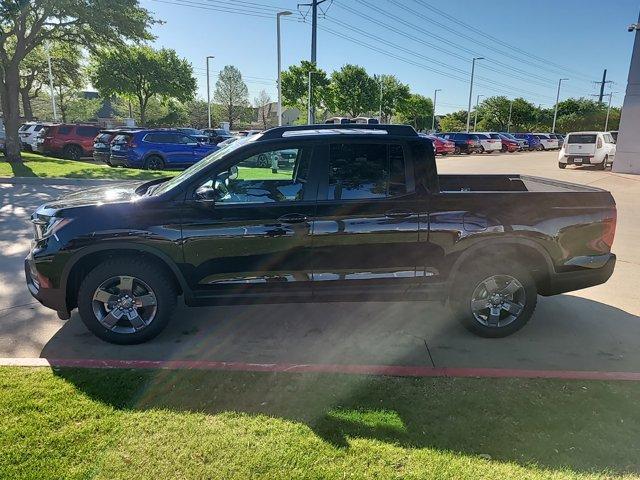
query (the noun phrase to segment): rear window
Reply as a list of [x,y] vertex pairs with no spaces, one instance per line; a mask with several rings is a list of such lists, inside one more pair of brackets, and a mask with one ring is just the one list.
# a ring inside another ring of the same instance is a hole
[[95,139],[96,142],[107,143],[109,143],[111,139],[113,134],[109,133],[100,133]]
[[43,127],[43,125],[36,125],[34,129],[35,132],[39,132]]
[[113,140],[113,143],[127,143],[131,137],[131,135],[123,134],[119,134],[121,135],[116,135]]
[[566,141],[570,144],[591,144],[596,143],[596,139],[597,135],[595,134],[571,134]]
[[23,132],[29,129],[32,125],[25,125],[27,124],[23,125],[19,128],[20,129],[18,130]]

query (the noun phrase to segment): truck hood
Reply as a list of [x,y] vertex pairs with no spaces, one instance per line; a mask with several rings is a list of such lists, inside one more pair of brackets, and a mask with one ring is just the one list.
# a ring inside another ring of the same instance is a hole
[[106,205],[118,203],[124,203],[136,201],[141,197],[136,194],[136,189],[148,182],[136,182],[123,185],[102,186],[83,190],[63,196],[42,205],[36,210],[35,214],[51,217],[61,213],[66,210],[81,207]]

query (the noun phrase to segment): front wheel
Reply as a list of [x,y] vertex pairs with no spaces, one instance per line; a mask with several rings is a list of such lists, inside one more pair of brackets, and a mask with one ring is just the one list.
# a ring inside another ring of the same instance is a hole
[[78,294],[78,308],[82,320],[89,330],[104,341],[117,344],[136,344],[144,342],[156,336],[166,327],[176,306],[177,294],[174,281],[161,266],[146,260],[130,257],[108,259],[89,272],[82,282]]
[[459,283],[455,287],[451,304],[453,313],[456,318],[465,328],[479,336],[495,338],[508,336],[522,328],[531,318],[535,309],[537,301],[537,289],[534,280],[526,269],[518,265],[503,266],[498,263],[484,266],[478,264],[469,265],[469,269],[459,276]]

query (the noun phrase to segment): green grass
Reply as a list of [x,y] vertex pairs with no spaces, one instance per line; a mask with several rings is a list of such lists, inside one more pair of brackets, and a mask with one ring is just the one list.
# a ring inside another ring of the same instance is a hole
[[639,383],[500,379],[423,379],[314,374],[288,374],[190,371],[156,371],[0,368],[0,478],[25,479],[89,478],[104,479],[193,478],[361,478],[540,479],[638,477],[640,467],[640,387]]
[[170,171],[151,171],[135,169],[116,168],[80,161],[72,161],[23,152],[22,154],[23,162],[9,163],[0,154],[0,177],[26,177],[59,178],[106,179],[143,180],[175,175],[180,172]]

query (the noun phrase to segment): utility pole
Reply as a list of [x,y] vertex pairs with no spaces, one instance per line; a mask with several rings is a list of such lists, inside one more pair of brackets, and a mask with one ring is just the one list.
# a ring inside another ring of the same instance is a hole
[[605,123],[604,131],[608,131],[608,121],[609,121],[611,106],[613,93],[614,94],[619,92],[609,92],[611,93],[607,94],[609,97],[608,105]]
[[471,74],[470,87],[468,105],[467,119],[466,128],[466,132],[469,133],[470,125],[471,106],[473,90],[474,73],[475,69],[475,64],[476,60],[481,60],[485,57],[474,57],[472,60],[472,67]]
[[507,133],[510,133],[510,128],[512,115],[513,99],[510,101],[509,114],[507,128]]
[[432,123],[432,132],[435,132],[435,123],[436,107],[437,93],[438,91],[442,91],[442,89],[435,89],[434,94],[433,106]]
[[313,72],[310,70],[308,73],[308,125],[314,124],[313,120],[312,103],[312,89],[311,80]]
[[379,119],[380,123],[382,123],[383,103],[383,87],[382,76],[380,76],[380,100],[379,115]]
[[53,115],[54,121],[58,120],[56,105],[55,98],[55,94],[52,71],[49,42],[45,42],[45,49],[47,57],[48,71],[48,75],[50,87],[50,91],[52,104]]
[[602,80],[601,82],[597,82],[595,83],[600,84],[600,90],[598,98],[598,101],[601,102],[603,101],[604,92],[604,88],[606,83],[612,83],[612,81],[607,81],[606,78],[607,73],[607,69],[604,69],[603,74]]
[[216,57],[213,56],[207,56],[206,59],[206,71],[207,75],[206,79],[207,91],[207,102],[208,122],[208,126],[209,130],[212,126],[211,119],[211,114],[210,91],[210,83],[209,60]]
[[478,108],[479,102],[479,98],[483,96],[485,96],[481,94],[478,94],[477,97],[475,111],[474,126],[473,131],[476,132],[477,120]]
[[[312,15],[312,26],[311,49],[311,57],[310,59],[312,64],[316,65],[317,57],[317,19],[318,6],[328,0],[311,0],[311,3],[302,4],[298,4],[298,7],[302,6],[306,6],[311,7]],[[314,115],[313,107],[311,107],[311,102],[309,97],[309,111],[308,120],[311,125]],[[311,90],[311,83],[310,79],[311,77],[309,74],[309,93]]]
[[282,11],[277,13],[277,69],[277,79],[278,95],[277,104],[278,126],[282,126],[282,105],[281,82],[281,43],[280,20],[280,16],[287,16],[293,13],[289,11]]
[[557,93],[555,105],[554,115],[553,119],[552,132],[550,133],[555,133],[555,129],[558,110],[559,97],[560,93],[560,89],[562,81],[570,80],[567,78],[560,78],[558,84]]

